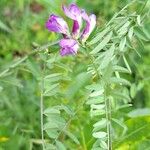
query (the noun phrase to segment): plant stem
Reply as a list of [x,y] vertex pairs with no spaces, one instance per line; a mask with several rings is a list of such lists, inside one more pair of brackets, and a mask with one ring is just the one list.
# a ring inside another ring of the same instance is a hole
[[137,1],[138,0],[134,0],[132,1],[124,7],[117,13],[113,16],[111,20],[106,24],[106,27],[110,25],[114,19],[124,11],[124,10]]
[[148,2],[148,0],[146,0],[141,10],[140,9],[140,14],[141,16]]
[[107,144],[108,150],[112,150],[112,146],[111,131],[111,109],[110,100],[107,96],[107,87],[105,87],[104,95],[105,105],[106,116],[107,122],[107,135],[108,139],[107,140]]
[[84,150],[87,150],[87,148],[85,140],[85,136],[83,131],[82,129],[81,133],[83,144],[83,146]]
[[[44,134],[43,129],[44,131],[43,126],[43,108],[44,110],[43,105],[43,89],[41,89],[41,93],[40,106],[40,113],[41,127],[41,134],[42,144],[43,150],[44,150]],[[43,84],[43,83],[42,82],[42,84]]]
[[[104,90],[104,94],[105,108],[106,117],[107,123],[107,137],[108,135],[107,144],[108,150],[112,150],[112,146],[111,131],[111,109],[110,100],[107,96],[107,86],[105,86]],[[92,64],[93,64],[93,66],[99,78],[100,79],[101,79],[101,75],[99,73],[92,57],[89,53],[88,54],[87,48],[82,47],[86,50],[86,53],[90,59]]]
[[0,73],[0,77],[3,77],[3,75],[10,71],[10,70],[15,68],[25,61],[31,56],[38,53],[43,51],[47,49],[47,48],[55,45],[59,43],[59,41],[54,41],[56,42],[52,42],[42,46],[35,49],[30,53],[22,58],[21,57],[22,61],[21,62],[14,66],[14,64],[11,65],[6,69],[1,72]]
[[45,84],[44,81],[45,70],[46,66],[45,62],[44,61],[44,65],[42,73],[41,82],[41,91],[40,106],[40,113],[41,127],[41,134],[42,144],[43,150],[45,149],[44,134],[44,129],[43,124],[44,126],[43,116],[44,112],[43,114],[44,110],[44,105],[43,104],[44,96],[43,96]]
[[86,54],[89,58],[93,66],[98,77],[100,80],[101,76],[99,72],[98,72],[96,64],[95,64],[92,56],[88,53],[88,49],[85,47],[81,45],[82,48],[86,50],[85,51]]

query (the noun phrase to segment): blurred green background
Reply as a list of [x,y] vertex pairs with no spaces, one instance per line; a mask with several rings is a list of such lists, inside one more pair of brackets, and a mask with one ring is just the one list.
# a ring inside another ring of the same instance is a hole
[[[86,9],[90,13],[96,13],[98,22],[97,26],[104,27],[105,24],[114,14],[131,1],[132,0],[75,0],[29,0],[0,0],[0,73],[9,66],[13,60],[28,55],[33,49],[50,41],[54,41],[58,39],[59,35],[49,32],[45,27],[45,23],[50,13],[55,13],[62,16],[67,20],[70,20],[65,17],[61,9],[60,10],[62,3],[67,4],[75,2],[81,7]],[[0,150],[27,150],[31,148],[36,150],[41,148],[40,142],[37,140],[41,138],[40,131],[40,90],[38,84],[37,77],[40,73],[40,61],[38,56],[33,56],[27,63],[13,70],[3,78],[0,77]],[[150,147],[150,73],[150,45],[149,41],[144,43],[138,43],[137,47],[141,57],[138,56],[135,52],[131,52],[130,57],[128,58],[133,72],[132,75],[127,77],[133,84],[130,91],[133,107],[120,112],[116,116],[123,116],[129,129],[128,131],[130,136],[119,142],[116,141],[117,149],[122,150],[148,150]],[[58,62],[69,62],[71,65],[69,69],[74,70],[66,73],[68,75],[77,82],[79,77],[84,79],[84,83],[78,86],[78,83],[74,82],[67,82],[64,87],[69,89],[65,91],[66,97],[60,98],[58,103],[58,98],[54,98],[53,103],[50,98],[45,101],[45,106],[49,106],[53,104],[61,103],[71,105],[72,108],[76,108],[80,103],[84,97],[83,93],[84,89],[84,86],[88,84],[88,77],[81,73],[86,71],[87,61],[81,57],[77,58],[69,58],[62,60],[58,58]],[[77,148],[68,142],[73,149],[86,150],[84,144],[85,142],[89,150],[92,144],[91,137],[92,125],[89,118],[89,108],[86,106],[80,110],[77,115],[77,119],[72,123],[71,128],[75,130],[75,133],[79,138],[82,134],[81,143]],[[139,12],[142,10],[145,0],[137,2],[128,10],[132,12],[136,11]],[[144,26],[147,30],[150,36],[150,18],[144,21]],[[136,110],[136,117],[128,118],[126,114],[133,110]],[[143,12],[149,10],[150,6],[150,2],[148,2]],[[148,125],[138,132],[137,130],[144,126],[145,124]]]

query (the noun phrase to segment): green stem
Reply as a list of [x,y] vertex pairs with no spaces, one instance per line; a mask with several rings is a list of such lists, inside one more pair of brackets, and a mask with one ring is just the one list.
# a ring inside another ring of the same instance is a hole
[[71,116],[70,117],[63,128],[60,130],[58,135],[54,140],[52,144],[54,144],[63,132],[64,132],[68,125],[69,125],[76,115],[80,110],[82,108],[86,101],[83,101],[78,107],[74,113],[74,114],[75,115]]
[[87,148],[85,140],[85,136],[83,130],[81,130],[81,133],[83,145],[84,150],[87,150]]
[[132,1],[124,7],[117,13],[113,16],[111,20],[106,24],[106,27],[110,25],[115,18],[119,16],[117,15],[120,15],[124,10],[137,1],[138,0],[134,0]]
[[146,0],[141,10],[140,9],[140,14],[141,16],[148,2],[148,0]]
[[43,110],[44,112],[43,103],[43,83],[44,85],[43,81],[41,87],[42,85],[41,89],[42,87],[41,92],[40,106],[40,113],[41,127],[41,134],[42,144],[43,150],[44,150],[44,132],[43,123],[44,125],[43,120]]
[[48,47],[58,44],[59,41],[54,41],[56,42],[52,42],[42,46],[35,49],[30,53],[26,56],[23,57],[21,62],[14,66],[14,64],[10,65],[7,69],[3,70],[0,74],[0,77],[3,77],[4,73],[5,74],[12,69],[16,68],[18,66],[25,61],[31,56],[38,53],[43,51],[47,49]]
[[44,65],[42,73],[43,71],[42,75],[41,82],[41,91],[40,106],[40,113],[41,127],[41,134],[42,144],[43,150],[45,150],[44,134],[44,123],[43,119],[44,109],[44,103],[43,105],[44,96],[43,96],[45,84],[44,79],[46,65],[44,61]]
[[107,138],[108,136],[107,140],[107,144],[108,150],[112,150],[112,146],[111,131],[111,109],[110,100],[107,96],[107,87],[105,87],[104,91],[105,89],[104,93],[105,107],[106,116],[107,124]]
[[[107,136],[108,134],[107,144],[108,150],[112,150],[112,146],[111,131],[111,107],[110,100],[111,99],[107,98],[107,85],[104,89],[104,93],[105,107],[106,114],[107,124]],[[87,48],[82,47],[86,50],[86,53],[90,59],[97,74],[100,79],[101,77],[101,75],[99,73],[95,64],[92,56],[87,52]]]
[[97,68],[96,64],[94,62],[93,58],[88,52],[87,48],[82,46],[81,44],[81,47],[85,49],[85,52],[86,54],[89,58],[90,59],[93,66],[97,75],[100,80],[101,76],[98,71]]
[[81,123],[79,119],[78,120],[78,125],[81,133],[82,143],[83,147],[82,145],[83,149],[83,150],[87,150],[87,147],[85,139],[84,131],[81,125]]

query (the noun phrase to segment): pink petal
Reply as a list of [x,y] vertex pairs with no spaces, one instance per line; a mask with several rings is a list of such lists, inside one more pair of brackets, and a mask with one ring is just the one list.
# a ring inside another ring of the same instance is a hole
[[85,27],[81,36],[82,42],[85,42],[88,38],[94,29],[96,25],[96,16],[93,14],[92,13],[89,17],[83,9],[82,13],[82,17],[86,22],[86,27]]
[[75,55],[77,52],[79,48],[79,46],[76,40],[72,39],[62,39],[59,43],[59,44],[61,47],[60,54],[61,56],[70,55]]
[[75,16],[71,13],[67,7],[63,5],[62,7],[64,12],[66,16],[74,20],[76,19]]
[[49,17],[49,18],[47,22],[46,23],[46,27],[49,31],[56,32],[60,33],[67,34],[69,33],[69,29],[67,23],[63,20],[64,19],[60,17],[53,14]]
[[61,41],[60,39],[59,45],[62,47],[67,47],[65,46],[71,47],[77,43],[74,39],[62,39]]
[[82,17],[80,8],[76,5],[75,4],[71,4],[69,7],[63,6],[62,5],[63,10],[67,17],[72,18],[70,19],[74,20],[74,22],[72,30],[73,37],[77,39],[79,37],[79,33],[82,25]]

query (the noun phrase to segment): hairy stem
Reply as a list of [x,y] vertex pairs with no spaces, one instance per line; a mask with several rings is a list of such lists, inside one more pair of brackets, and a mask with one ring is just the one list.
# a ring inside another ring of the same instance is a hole
[[45,150],[44,134],[44,126],[43,128],[44,124],[43,118],[44,110],[44,103],[43,105],[44,96],[43,96],[45,84],[44,81],[45,70],[46,66],[45,62],[44,62],[42,74],[41,81],[41,91],[40,106],[40,113],[41,127],[41,137],[43,150]]
[[[107,86],[105,86],[104,91],[104,96],[105,106],[105,110],[107,122],[107,138],[108,136],[107,140],[107,144],[108,150],[112,150],[112,146],[111,131],[111,107],[110,100],[107,96]],[[94,62],[93,57],[87,52],[87,48],[83,47],[86,51],[86,53],[90,59],[93,66],[95,70],[95,71],[97,74],[99,78],[100,79],[101,79],[101,75],[99,73],[97,69],[97,67]]]
[[108,136],[107,140],[107,144],[108,150],[112,150],[112,146],[111,131],[111,109],[110,100],[107,96],[107,87],[105,87],[104,95],[105,105],[106,116],[107,122],[107,138]]
[[[43,130],[43,123],[44,125],[43,120],[43,109],[44,111],[43,104],[43,88],[41,89],[41,93],[40,106],[40,113],[41,127],[41,134],[42,144],[43,150],[44,150],[44,130],[43,132],[44,128]],[[43,87],[43,81],[41,86]]]

